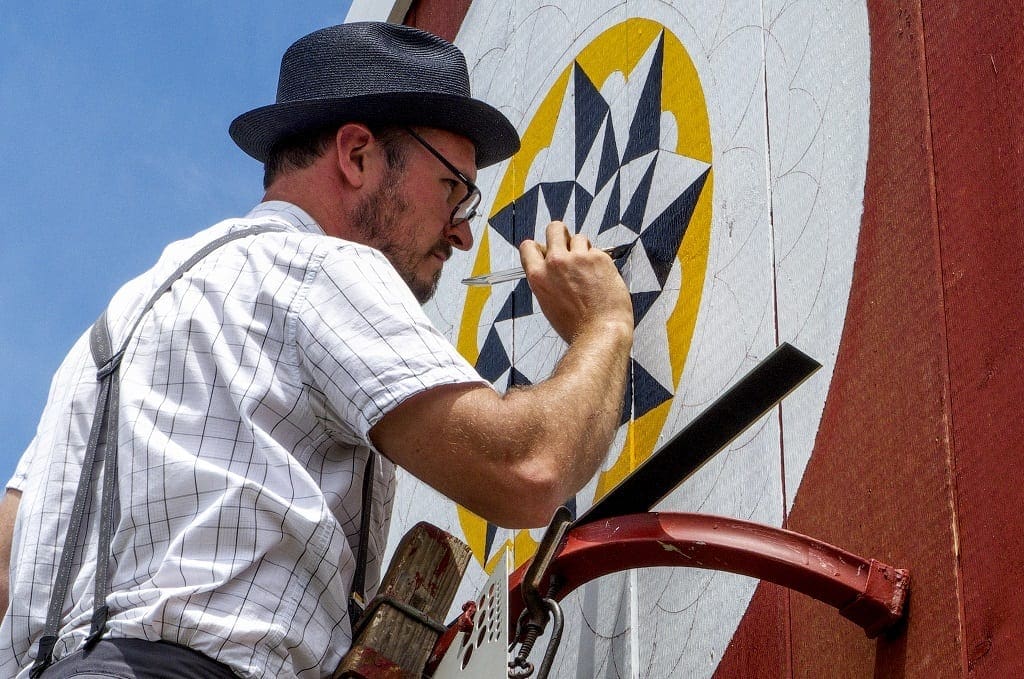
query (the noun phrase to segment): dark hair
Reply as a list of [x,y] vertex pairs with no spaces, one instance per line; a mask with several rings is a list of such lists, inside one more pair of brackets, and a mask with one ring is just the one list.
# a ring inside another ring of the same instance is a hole
[[[334,140],[339,126],[333,125],[326,128],[318,128],[286,137],[273,146],[265,162],[263,183],[265,190],[282,174],[308,167],[321,157]],[[384,149],[389,166],[396,171],[404,170],[406,155],[404,127],[389,125],[369,125],[371,132]]]

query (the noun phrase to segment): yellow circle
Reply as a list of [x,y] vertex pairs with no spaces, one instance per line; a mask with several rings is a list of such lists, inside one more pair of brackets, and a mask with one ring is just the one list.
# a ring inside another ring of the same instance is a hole
[[[608,28],[580,50],[575,59],[559,74],[523,132],[521,150],[508,162],[489,215],[494,216],[524,193],[529,171],[538,154],[552,145],[558,118],[574,67],[580,67],[599,91],[611,74],[619,73],[627,80],[644,76],[633,72],[655,41],[663,39],[661,112],[675,115],[677,136],[674,152],[710,164],[712,159],[711,134],[704,97],[697,70],[683,45],[664,25],[649,19],[634,18]],[[706,271],[710,239],[713,172],[709,171],[676,256],[685,274],[666,325],[673,390],[677,390],[693,335]],[[595,502],[653,453],[671,406],[671,399],[629,422],[623,447],[614,455],[612,464],[599,476]],[[472,364],[478,361],[480,349],[478,332],[491,291],[489,287],[468,289],[456,347]],[[459,516],[467,541],[480,563],[485,563],[486,522],[460,507]],[[518,531],[512,540],[516,567],[534,553],[537,544],[527,531]],[[484,230],[472,269],[472,276],[490,271],[490,229]],[[494,564],[484,564],[488,571]]]

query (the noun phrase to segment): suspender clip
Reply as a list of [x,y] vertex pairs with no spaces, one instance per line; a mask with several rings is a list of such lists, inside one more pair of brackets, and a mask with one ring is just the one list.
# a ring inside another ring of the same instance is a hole
[[40,638],[36,659],[32,667],[29,675],[31,679],[38,679],[42,674],[52,663],[52,652],[58,638],[53,635],[48,635]]
[[86,638],[83,648],[87,650],[91,649],[99,639],[103,636],[109,612],[109,607],[105,604],[95,607],[91,621],[90,633]]

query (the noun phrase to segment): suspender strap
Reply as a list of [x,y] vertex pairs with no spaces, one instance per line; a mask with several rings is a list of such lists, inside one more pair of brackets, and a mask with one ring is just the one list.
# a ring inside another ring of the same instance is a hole
[[231,232],[212,241],[198,251],[176,269],[153,294],[140,314],[136,317],[135,321],[126,334],[118,353],[123,353],[144,316],[162,295],[170,289],[172,285],[197,263],[213,251],[231,241],[241,238],[268,232],[278,232],[286,230],[281,227],[264,225]]
[[[102,635],[106,622],[108,611],[106,600],[109,589],[110,576],[109,571],[110,542],[113,529],[113,499],[116,488],[117,471],[119,370],[124,347],[113,357],[97,353],[95,348],[98,343],[92,341],[93,353],[100,367],[97,377],[108,384],[108,405],[104,412],[104,420],[100,435],[104,449],[103,466],[101,472],[103,481],[101,502],[94,602],[94,609],[89,634],[86,640],[86,648],[91,647]],[[91,335],[101,335],[104,341],[98,345],[108,350],[111,345],[105,310],[95,324]]]
[[[94,600],[94,610],[88,635],[85,644],[88,649],[102,636],[109,611],[106,601],[110,582],[110,543],[113,530],[113,506],[116,489],[118,436],[119,370],[125,347],[123,346],[112,358],[92,352],[100,367],[97,378],[109,382],[108,407],[105,411],[105,421],[101,432],[104,448],[104,460],[101,475],[103,480],[99,529]],[[100,345],[109,349],[111,345],[105,310],[94,325],[93,335],[101,335],[105,341]]]
[[350,625],[354,633],[358,621],[365,609],[367,604],[365,597],[365,577],[368,558],[369,529],[374,481],[374,462],[376,453],[370,450],[364,470],[362,489],[362,510],[360,520],[360,538],[348,607]]
[[106,601],[110,588],[110,543],[113,530],[113,507],[117,476],[116,469],[117,448],[119,367],[126,348],[142,319],[164,293],[194,265],[213,251],[230,241],[266,232],[285,230],[275,226],[260,226],[229,233],[210,242],[177,268],[153,294],[131,326],[117,351],[113,353],[105,309],[90,330],[90,349],[97,368],[98,391],[96,405],[67,533],[48,609],[46,621],[30,676],[35,679],[51,664],[70,580],[72,562],[81,542],[81,534],[86,515],[86,506],[92,489],[98,449],[104,447],[103,485],[102,490],[93,613],[86,648],[95,643],[103,634],[109,610]]
[[90,332],[90,344],[93,356],[99,369],[98,375],[99,383],[96,405],[79,481],[72,508],[71,517],[49,606],[43,634],[40,640],[36,659],[31,669],[30,677],[38,678],[52,661],[52,652],[57,639],[57,634],[68,589],[72,564],[86,515],[86,506],[91,489],[97,451],[101,444],[101,439],[107,433],[108,412],[111,408],[110,396],[111,376],[117,373],[116,365],[111,369],[109,337],[106,328],[106,315],[105,310]]

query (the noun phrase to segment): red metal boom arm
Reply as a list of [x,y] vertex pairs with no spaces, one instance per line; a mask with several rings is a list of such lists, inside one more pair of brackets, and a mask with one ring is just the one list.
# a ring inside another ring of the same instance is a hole
[[[700,568],[731,572],[769,581],[806,594],[839,610],[840,614],[862,627],[871,639],[901,618],[909,584],[909,572],[856,556],[826,543],[790,531],[735,519],[695,514],[652,512],[613,517],[576,527],[567,534],[565,542],[545,574],[539,591],[546,592],[555,577],[554,600],[560,600],[583,584],[607,574],[630,569],[657,566]],[[509,577],[510,624],[514,627],[524,606],[521,588],[529,561]]]

